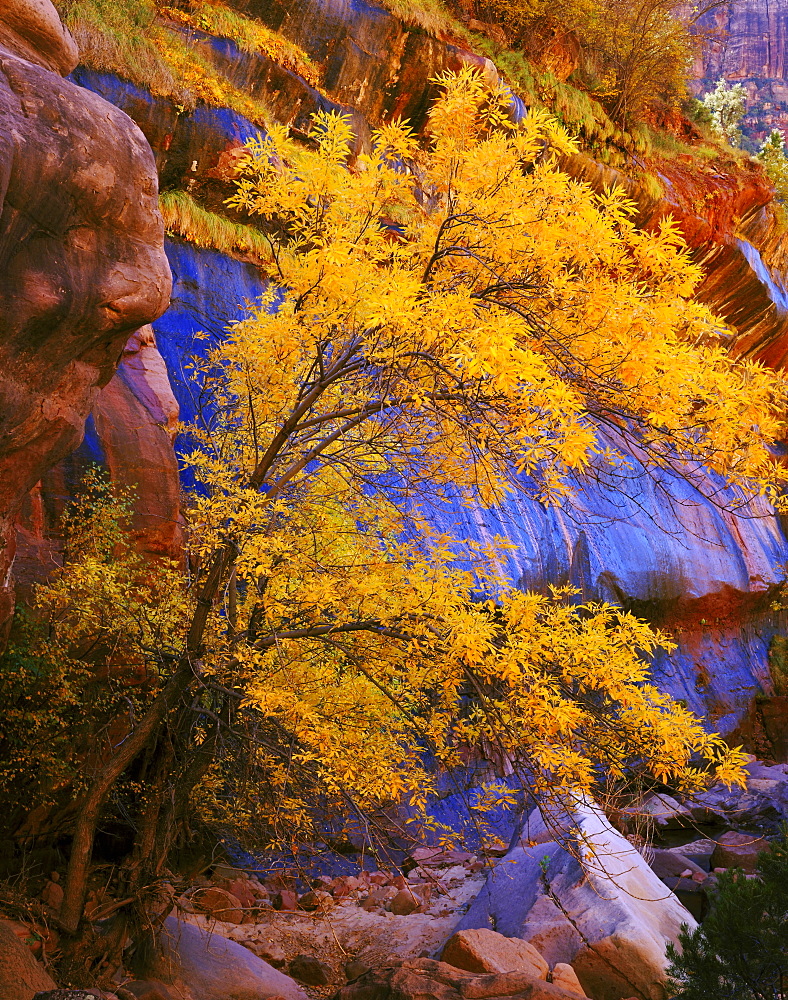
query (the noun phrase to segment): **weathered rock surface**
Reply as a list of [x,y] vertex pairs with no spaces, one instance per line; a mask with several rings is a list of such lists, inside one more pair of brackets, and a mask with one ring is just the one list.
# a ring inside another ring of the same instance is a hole
[[56,10],[50,0],[4,0],[3,8],[0,12],[0,44],[26,59],[62,75],[66,75],[77,66],[78,52],[73,39],[62,24]]
[[0,1000],[30,1000],[38,992],[56,989],[56,984],[35,959],[28,948],[4,923],[0,921]]
[[707,90],[721,77],[743,83],[747,90],[750,105],[748,109],[749,131],[757,134],[768,130],[769,125],[782,123],[788,98],[788,85],[786,78],[788,67],[788,52],[785,41],[788,30],[788,4],[783,0],[750,0],[744,3],[729,0],[717,7],[701,21],[705,26],[714,30],[715,36],[696,66],[695,73],[698,78],[697,90]]
[[456,968],[477,973],[525,972],[538,979],[547,980],[549,966],[536,949],[527,941],[508,937],[485,928],[459,930],[447,943],[441,955],[441,960]]
[[712,865],[716,868],[740,868],[747,872],[755,872],[759,855],[769,849],[769,843],[764,838],[734,831],[729,831],[720,837],[712,858]]
[[769,766],[754,760],[747,765],[747,775],[746,788],[728,788],[724,785],[717,784],[693,797],[685,806],[694,822],[706,822],[717,819],[738,827],[753,827],[777,832],[781,824],[788,819],[788,768],[784,765]]
[[493,927],[502,934],[529,941],[551,965],[560,962],[571,964],[586,992],[597,1000],[616,1000],[636,994],[654,1000],[662,997],[666,942],[676,940],[682,924],[696,925],[691,915],[665,887],[634,848],[612,828],[598,809],[580,804],[574,814],[580,837],[572,854],[554,842],[531,848],[516,847],[492,872],[487,883],[457,928]]
[[91,413],[105,462],[113,482],[130,489],[135,497],[132,531],[138,547],[149,554],[178,558],[181,541],[180,510],[180,487],[177,461],[173,447],[180,409],[171,387],[165,363],[158,349],[152,327],[146,326],[133,334],[126,344],[117,370],[108,384],[98,393]]
[[[163,250],[163,228],[157,205],[157,183],[152,156],[142,134],[126,116],[96,96],[55,75],[51,66],[66,71],[73,65],[73,52],[48,0],[14,0],[0,9],[0,25],[4,26],[0,52],[0,536],[4,541],[0,562],[0,622],[7,620],[12,602],[10,571],[14,551],[13,518],[22,500],[46,470],[78,444],[97,390],[110,380],[129,334],[160,314],[169,302],[170,276]],[[29,47],[22,59],[16,37],[24,37]]]
[[395,964],[369,972],[340,990],[333,1000],[462,1000],[501,1000],[506,997],[521,1000],[577,1000],[577,994],[566,990],[555,984],[545,982],[521,972],[484,975],[474,975],[460,971],[445,963],[427,959],[417,959]]
[[243,0],[245,10],[301,46],[315,62],[325,66],[324,89],[335,102],[357,108],[373,124],[400,116],[409,120],[416,130],[423,126],[430,103],[436,92],[433,77],[448,69],[456,70],[465,65],[475,66],[493,82],[498,80],[497,70],[489,60],[448,39],[434,37],[417,26],[407,25],[384,7],[366,3],[350,3],[345,0],[306,0],[297,4],[285,0]]
[[154,974],[197,1000],[298,1000],[307,1000],[306,994],[290,977],[272,967],[242,946],[219,935],[169,917],[165,922],[161,940],[163,956]]
[[551,973],[551,979],[552,983],[571,993],[573,993],[581,997],[586,997],[585,992],[572,966],[565,963],[557,963]]

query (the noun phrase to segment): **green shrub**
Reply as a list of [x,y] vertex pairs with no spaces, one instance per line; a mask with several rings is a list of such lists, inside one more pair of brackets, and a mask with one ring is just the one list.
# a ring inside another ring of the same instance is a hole
[[729,871],[721,875],[712,909],[702,926],[691,932],[685,928],[680,936],[681,953],[673,945],[668,948],[672,989],[669,993],[674,1000],[784,1000],[788,995],[788,833],[769,852],[759,855],[758,878],[747,878],[742,871]]

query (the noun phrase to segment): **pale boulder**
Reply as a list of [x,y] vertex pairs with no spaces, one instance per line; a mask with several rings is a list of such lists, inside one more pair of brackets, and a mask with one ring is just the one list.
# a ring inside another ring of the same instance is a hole
[[244,947],[217,934],[170,917],[165,922],[160,941],[162,954],[154,974],[166,982],[172,983],[177,991],[196,1000],[299,1000],[308,1000],[307,996],[292,978],[277,970]]
[[531,848],[516,848],[496,867],[457,929],[494,928],[501,934],[529,941],[553,967],[560,962],[572,965],[586,993],[596,1000],[620,1000],[638,993],[646,1000],[661,1000],[666,970],[665,945],[677,940],[682,924],[694,929],[696,921],[651,870],[642,856],[611,826],[597,806],[579,799],[572,805],[573,821],[567,832],[575,841],[571,852],[554,842]]
[[458,931],[448,942],[442,951],[441,960],[456,968],[475,973],[492,973],[525,972],[537,979],[546,980],[550,966],[529,942],[515,938],[510,938],[491,930],[482,927]]

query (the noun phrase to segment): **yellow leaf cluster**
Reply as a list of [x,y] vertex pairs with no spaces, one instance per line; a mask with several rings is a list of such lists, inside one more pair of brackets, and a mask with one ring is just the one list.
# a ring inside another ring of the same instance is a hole
[[317,115],[308,155],[279,127],[251,145],[231,205],[263,219],[277,283],[221,343],[193,365],[207,404],[186,463],[199,485],[188,510],[194,556],[203,565],[214,565],[217,551],[232,557],[232,577],[207,629],[206,668],[243,695],[243,707],[266,734],[252,785],[232,784],[246,821],[291,831],[307,817],[294,806],[307,789],[371,810],[402,799],[422,806],[431,787],[427,760],[460,766],[470,753],[489,752],[548,798],[642,775],[688,791],[703,785],[709,765],[727,782],[741,781],[741,756],[648,682],[648,659],[670,640],[617,608],[573,603],[569,594],[529,595],[514,589],[501,572],[502,540],[485,545],[432,533],[422,511],[447,499],[492,503],[509,489],[527,489],[546,501],[566,496],[571,476],[595,461],[622,461],[599,428],[655,466],[701,461],[744,488],[776,495],[783,476],[769,458],[769,443],[780,432],[785,393],[779,378],[757,365],[735,361],[720,347],[719,322],[690,298],[700,276],[672,219],[650,234],[633,225],[633,207],[617,189],[599,196],[559,171],[553,150],[572,145],[556,123],[536,110],[519,126],[508,118],[508,91],[490,92],[475,74],[442,76],[426,149],[402,121],[379,128],[371,151],[347,166],[353,131],[341,115]]

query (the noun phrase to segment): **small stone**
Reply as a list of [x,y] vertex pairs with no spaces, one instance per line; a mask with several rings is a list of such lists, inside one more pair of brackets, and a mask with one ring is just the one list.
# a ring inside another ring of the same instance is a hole
[[255,892],[250,881],[246,879],[237,878],[230,881],[225,881],[222,885],[223,888],[234,896],[240,903],[243,908],[248,908],[254,905]]
[[429,903],[431,900],[436,888],[432,883],[422,883],[424,884],[412,886],[409,891],[416,895],[425,903]]
[[346,963],[344,967],[344,972],[347,980],[350,981],[356,980],[370,971],[370,967],[363,961],[356,959]]
[[489,857],[502,857],[506,855],[510,848],[510,844],[499,838],[492,838],[484,842],[481,848],[481,853]]
[[228,880],[232,881],[238,879],[248,879],[247,873],[242,870],[224,863],[220,863],[214,866],[212,873],[213,881]]
[[164,983],[155,979],[149,980],[137,980],[126,983],[125,987],[123,991],[136,1000],[173,1000],[172,995]]
[[392,914],[403,916],[411,914],[419,908],[420,903],[415,897],[409,889],[403,889],[398,891],[394,897],[389,901],[388,908]]
[[337,900],[345,898],[351,895],[355,890],[348,885],[346,881],[339,879],[334,879],[332,886],[332,893],[335,899]]
[[258,940],[250,943],[244,942],[245,946],[250,948],[258,957],[262,959],[275,968],[280,969],[284,968],[287,964],[286,954],[280,944],[276,942]]
[[309,911],[317,911],[324,912],[333,906],[334,901],[330,893],[322,890],[312,890],[299,897],[299,903],[302,909]]
[[371,888],[367,898],[371,899],[377,903],[382,904],[393,898],[397,893],[398,890],[392,886],[384,886],[376,885]]
[[243,909],[239,900],[228,891],[217,886],[213,886],[208,888],[199,890],[192,895],[192,903],[197,909],[219,920],[240,925],[243,919]]
[[48,881],[45,885],[41,893],[41,900],[50,910],[57,915],[60,911],[64,895],[64,891],[61,885],[54,881]]
[[286,911],[293,912],[299,909],[298,895],[292,890],[282,889],[275,893],[272,900],[274,909],[281,911]]
[[332,975],[332,968],[313,956],[301,954],[292,959],[289,966],[289,974],[295,979],[307,985],[316,986],[324,986],[330,984]]

